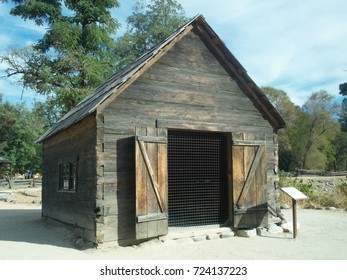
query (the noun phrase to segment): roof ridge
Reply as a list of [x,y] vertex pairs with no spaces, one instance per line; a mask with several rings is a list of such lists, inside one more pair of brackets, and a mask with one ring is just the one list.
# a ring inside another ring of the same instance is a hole
[[181,26],[169,36],[151,48],[131,63],[112,75],[89,95],[80,102],[37,140],[37,142],[41,142],[76,123],[90,114],[95,111],[97,107],[113,94],[118,88],[124,84],[138,71],[143,68],[146,63],[152,59],[171,42],[186,30],[188,26],[194,24],[196,28],[213,48],[217,50],[217,56],[226,62],[226,67],[230,70],[229,74],[233,73],[237,82],[241,84],[245,89],[245,93],[259,105],[261,111],[265,115],[275,128],[281,128],[285,126],[285,122],[270,102],[266,96],[250,77],[239,61],[234,56],[201,14],[197,15]]

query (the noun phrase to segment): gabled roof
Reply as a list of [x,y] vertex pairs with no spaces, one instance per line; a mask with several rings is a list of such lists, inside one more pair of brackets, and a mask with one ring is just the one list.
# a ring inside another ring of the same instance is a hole
[[246,93],[255,105],[276,129],[285,128],[285,122],[264,94],[248,75],[246,71],[238,61],[232,54],[218,36],[208,24],[202,15],[198,15],[177,30],[170,36],[163,41],[156,45],[132,63],[113,75],[100,86],[91,94],[84,99],[74,108],[63,117],[49,130],[36,141],[41,142],[49,138],[79,121],[95,111],[97,107],[112,95],[123,90],[120,88],[124,85],[136,74],[154,59],[158,59],[166,50],[173,43],[181,36],[183,36],[192,29],[197,33],[219,60],[224,67],[235,80],[243,91]]
[[0,157],[0,164],[11,164],[11,161],[8,160],[4,158]]

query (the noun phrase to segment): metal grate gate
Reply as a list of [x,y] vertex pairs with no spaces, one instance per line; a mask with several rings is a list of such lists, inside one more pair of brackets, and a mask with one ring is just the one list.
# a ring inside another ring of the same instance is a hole
[[227,167],[226,160],[226,139],[225,135],[216,133],[194,132],[182,131],[168,131],[168,202],[169,226],[174,227],[183,227],[222,224],[225,223],[228,218],[227,179],[226,171]]

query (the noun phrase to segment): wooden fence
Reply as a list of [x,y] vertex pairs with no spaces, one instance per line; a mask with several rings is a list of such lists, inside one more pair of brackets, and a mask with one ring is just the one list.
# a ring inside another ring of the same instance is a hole
[[0,187],[3,188],[14,188],[33,187],[41,187],[42,185],[42,180],[40,179],[36,179],[36,178],[34,179],[21,179],[11,180],[9,181],[5,179],[0,179]]
[[330,171],[312,170],[298,169],[296,169],[294,173],[295,176],[347,176],[347,171],[340,171],[336,172]]

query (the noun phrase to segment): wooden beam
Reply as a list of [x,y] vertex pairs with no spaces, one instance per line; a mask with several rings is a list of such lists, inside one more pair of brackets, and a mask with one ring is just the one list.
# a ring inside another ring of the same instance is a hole
[[265,145],[265,141],[261,140],[232,140],[232,144],[236,146],[238,145],[239,146],[256,146]]
[[137,216],[137,222],[139,223],[153,221],[161,220],[169,218],[167,216],[167,214],[163,213],[148,213],[150,214]]
[[153,143],[167,143],[167,138],[165,137],[146,136],[137,136],[137,140],[140,141],[148,142]]

